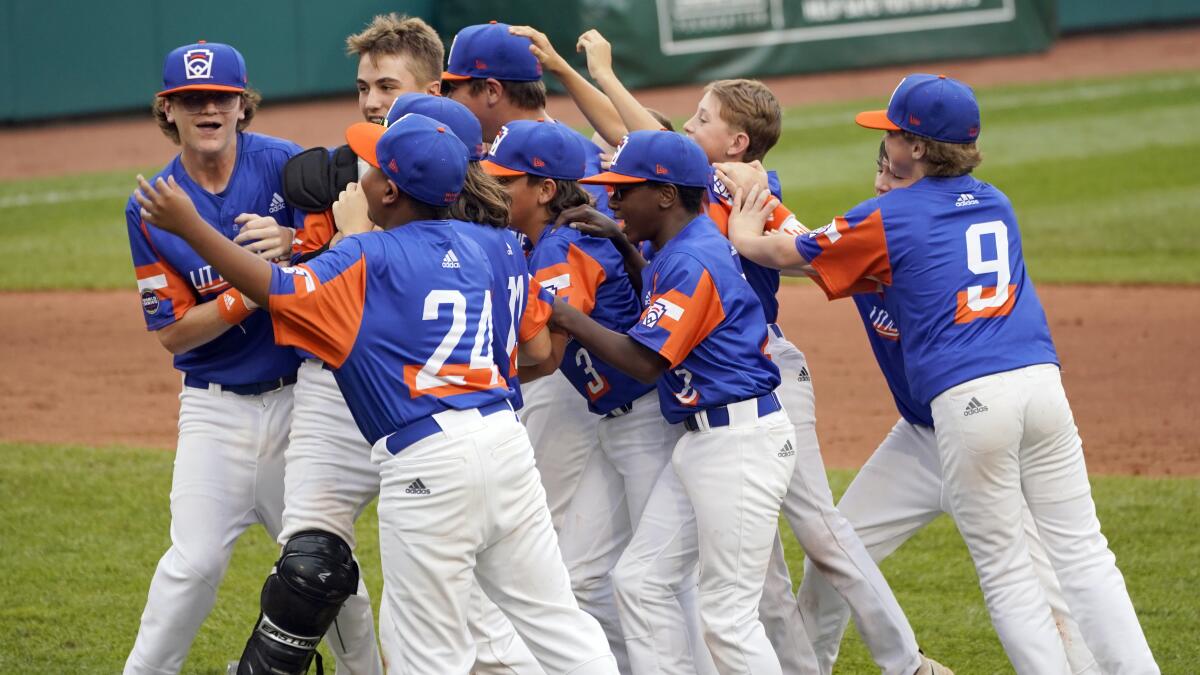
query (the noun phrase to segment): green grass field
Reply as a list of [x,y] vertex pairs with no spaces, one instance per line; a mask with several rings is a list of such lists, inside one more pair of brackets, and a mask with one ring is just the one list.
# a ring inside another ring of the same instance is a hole
[[[1200,242],[1194,227],[1200,199],[1200,71],[1093,81],[982,89],[984,163],[977,175],[1003,188],[1015,204],[1025,238],[1025,257],[1037,282],[1200,284]],[[5,505],[0,524],[0,598],[0,673],[117,673],[134,638],[150,577],[168,542],[168,497],[173,455],[160,450],[37,446],[1,443],[0,491]],[[1200,480],[1105,477],[1093,480],[1100,515],[1163,673],[1200,673],[1200,571]],[[133,288],[123,212],[135,171],[0,183],[0,248],[8,253],[0,274],[0,290]],[[943,517],[882,565],[926,650],[963,674],[1011,672],[987,617],[967,553],[951,522]],[[869,195],[878,135],[852,125],[854,111],[884,105],[884,93],[865,101],[788,110],[782,142],[770,154],[768,164],[782,173],[788,204],[810,225],[821,224]],[[219,673],[239,653],[256,614],[258,590],[278,551],[259,528],[240,541],[216,607],[196,639],[185,673]],[[360,551],[369,588],[377,595],[380,583],[374,510],[361,523]],[[838,672],[875,672],[853,629],[844,646]],[[839,495],[854,474],[836,470],[830,474]],[[792,544],[789,555],[798,582],[801,554]]]
[[[985,120],[981,144],[986,160],[977,175],[1001,187],[1014,202],[1025,239],[1026,258],[1035,281],[1123,283],[1200,283],[1200,242],[1192,228],[1200,204],[1200,92],[1200,71],[1093,81],[984,89],[979,92]],[[45,180],[0,182],[0,248],[8,253],[8,263],[0,271],[0,289],[87,289],[130,288],[132,280],[123,210],[137,172],[126,171]],[[855,111],[885,105],[886,94],[856,102],[791,109],[786,112],[783,138],[766,162],[783,176],[787,203],[810,225],[822,224],[870,195],[878,134],[855,127],[851,120]]]
[[[5,494],[6,514],[0,521],[0,588],[6,601],[0,607],[0,670],[6,673],[118,673],[132,643],[148,585],[158,559],[168,546],[168,496],[173,455],[149,449],[59,447],[1,444],[0,493]],[[1164,673],[1194,673],[1200,670],[1200,607],[1195,593],[1200,577],[1195,561],[1200,558],[1200,479],[1094,478],[1095,495],[1106,534],[1116,554],[1149,640]],[[991,627],[965,547],[949,519],[942,517],[882,565],[924,648],[961,674],[1009,673],[1009,667]],[[183,672],[223,674],[224,663],[237,657],[257,615],[258,590],[278,551],[259,527],[240,540],[214,611],[201,630]],[[377,602],[380,585],[376,523],[373,506],[359,524],[359,554],[369,588]],[[844,646],[838,672],[859,673],[876,672],[852,628]],[[838,494],[854,473],[839,470],[830,474]],[[802,567],[800,551],[792,547],[788,557],[797,582]]]

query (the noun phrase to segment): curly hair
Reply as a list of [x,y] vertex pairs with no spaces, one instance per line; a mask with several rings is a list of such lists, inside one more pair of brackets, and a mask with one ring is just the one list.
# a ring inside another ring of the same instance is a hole
[[[164,104],[170,96],[155,96],[151,107],[153,115],[162,133],[176,145],[180,145],[181,141],[178,129],[174,122],[168,121]],[[248,87],[241,94],[244,116],[237,122],[236,129],[240,132],[247,128],[255,115],[262,98],[258,91]]]
[[936,177],[955,177],[969,174],[983,162],[982,155],[976,143],[959,144],[939,141],[905,131],[900,131],[905,140],[912,142],[920,142],[925,145],[926,151],[923,160],[926,164],[925,175]]
[[509,197],[500,184],[479,166],[479,162],[471,161],[468,166],[465,182],[458,199],[450,208],[451,218],[458,220],[499,228],[507,228],[509,219]]

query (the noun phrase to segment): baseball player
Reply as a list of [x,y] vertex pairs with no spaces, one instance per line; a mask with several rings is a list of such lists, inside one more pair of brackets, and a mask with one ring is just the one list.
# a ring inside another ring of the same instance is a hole
[[[592,353],[642,382],[657,382],[661,411],[669,422],[682,423],[687,431],[675,447],[670,466],[660,474],[633,539],[614,572],[618,595],[628,583],[646,584],[630,596],[639,602],[639,625],[653,631],[646,639],[627,642],[635,672],[691,672],[690,649],[674,639],[683,623],[674,595],[647,591],[670,588],[699,568],[699,609],[704,637],[719,672],[782,673],[780,663],[756,614],[777,525],[779,507],[795,462],[795,437],[775,392],[780,372],[761,350],[767,336],[761,305],[741,272],[736,254],[701,208],[712,171],[702,149],[686,137],[666,131],[637,131],[619,147],[609,171],[583,180],[613,186],[611,202],[632,241],[652,240],[658,252],[643,276],[643,317],[626,333],[611,331],[559,299],[553,321]],[[593,220],[605,217],[592,209],[579,217]]]
[[[905,675],[915,672],[947,672],[944,667],[921,654],[912,630],[888,584],[847,521],[834,506],[815,433],[815,401],[810,372],[804,355],[785,337],[777,324],[779,272],[744,260],[743,271],[763,306],[768,324],[767,352],[781,371],[782,383],[777,391],[795,427],[797,464],[782,509],[808,558],[819,566],[848,600],[871,655],[884,672]],[[683,131],[703,148],[710,162],[761,160],[777,141],[781,130],[781,109],[773,94],[761,83],[750,80],[723,80],[709,83],[693,117],[684,124]],[[790,672],[811,672],[816,663],[796,605],[781,541],[776,541],[760,613],[785,668]],[[611,45],[594,29],[581,35],[578,47],[587,52],[590,73],[621,116],[621,124],[631,129],[656,129],[660,125],[623,86],[612,70]],[[715,176],[708,193],[707,213],[724,233],[732,199]],[[770,229],[795,234],[803,229],[788,209],[778,206],[769,219]],[[779,194],[779,179],[769,173],[770,189]],[[589,115],[602,119],[606,115],[601,109]],[[593,99],[577,100],[583,106]]]
[[502,607],[548,672],[616,673],[599,626],[575,604],[534,468],[528,437],[512,413],[507,385],[492,355],[492,275],[483,250],[444,220],[465,179],[468,150],[445,126],[423,116],[410,113],[377,137],[358,127],[347,132],[355,152],[380,170],[365,173],[361,186],[368,199],[370,219],[385,230],[354,236],[297,268],[275,269],[205,231],[186,195],[174,183],[140,181],[139,200],[146,218],[183,237],[247,295],[270,308],[279,341],[309,350],[331,365],[360,430],[373,444],[373,457],[381,465],[380,534],[385,579],[384,598],[393,621],[380,628],[401,648],[390,669],[404,673],[466,673],[475,660],[465,616],[475,577]]
[[[338,549],[356,546],[354,522],[379,492],[380,468],[371,461],[370,446],[361,436],[329,366],[312,354],[304,353],[296,387],[291,437],[286,454],[284,527],[279,539],[286,560],[294,548],[317,538]],[[376,639],[370,601],[361,579],[356,592],[347,596],[327,632],[314,613],[298,614],[291,607],[304,599],[296,584],[282,577],[289,569],[278,565],[264,585],[260,617],[241,658],[240,673],[260,672],[269,666],[279,672],[304,672],[324,631],[340,669],[353,673],[381,673],[383,668]],[[444,51],[436,33],[423,20],[390,14],[377,16],[364,30],[347,38],[348,51],[359,56],[358,79],[360,111],[366,119],[383,121],[397,96],[406,90],[437,91]],[[345,232],[370,231],[364,198],[355,181],[367,166],[347,145],[330,151],[322,147],[301,153],[285,167],[285,196],[309,212],[296,238],[296,254],[301,261],[326,249]],[[481,599],[478,616],[472,616],[471,629],[477,641],[476,673],[540,672],[536,662],[494,603]],[[508,325],[514,309],[518,317],[526,299],[521,295],[509,302],[507,288],[504,302],[494,303],[495,321]],[[454,209],[486,202],[486,193],[472,180]],[[503,211],[502,194],[494,187],[490,206],[477,211]],[[291,540],[303,532],[304,538],[292,546]],[[331,199],[345,188],[339,203]],[[282,641],[280,631],[292,635]],[[473,135],[480,136],[476,121]]]
[[[160,560],[151,583],[137,638],[125,664],[125,674],[179,672],[196,633],[213,606],[236,540],[252,524],[261,523],[273,538],[280,532],[283,503],[284,453],[292,410],[292,390],[298,362],[293,350],[276,347],[271,321],[186,243],[146,221],[134,196],[125,208],[129,238],[146,325],[175,356],[174,365],[184,374],[180,402],[179,436],[171,489],[171,546]],[[293,216],[281,199],[280,170],[299,147],[281,139],[245,132],[258,106],[259,94],[248,88],[244,57],[230,45],[200,42],[173,49],[163,63],[163,87],[155,99],[154,113],[163,133],[180,146],[180,153],[161,173],[194,201],[198,225],[236,249],[229,241],[248,231],[246,248],[270,260],[283,251]]]
[[[893,93],[887,109],[862,113],[855,120],[864,127],[886,130],[885,144],[891,170],[915,182],[862,203],[821,229],[799,237],[761,237],[760,218],[739,219],[730,229],[739,252],[766,265],[809,273],[832,299],[884,288],[884,308],[896,323],[908,386],[916,403],[929,406],[946,500],[975,563],[986,604],[1006,652],[1018,673],[1069,673],[1070,665],[1029,552],[1021,509],[1027,504],[1081,634],[1103,672],[1158,673],[1112,553],[1100,531],[1087,479],[1080,440],[1061,383],[1057,358],[1041,305],[1024,266],[1016,218],[1004,193],[970,176],[981,160],[976,144],[980,131],[979,110],[971,88],[949,77],[918,74],[904,78]],[[772,205],[753,189],[744,199],[758,214]]]

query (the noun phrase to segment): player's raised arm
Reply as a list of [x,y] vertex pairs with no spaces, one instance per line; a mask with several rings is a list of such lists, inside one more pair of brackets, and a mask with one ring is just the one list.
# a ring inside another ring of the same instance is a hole
[[748,192],[739,188],[735,194],[728,224],[728,236],[738,253],[745,258],[765,267],[803,272],[809,272],[811,268],[795,246],[795,237],[784,235],[764,236],[763,230],[768,218],[778,205],[778,201],[767,190],[754,186]]
[[627,238],[619,225],[613,220],[590,206],[585,205],[564,210],[555,221],[556,226],[568,226],[590,236],[609,239],[621,254],[626,272],[635,291],[640,295],[641,291],[641,277],[642,271],[648,263],[634,244]]
[[267,306],[272,273],[270,263],[238,245],[204,222],[191,199],[176,183],[173,176],[166,180],[158,178],[153,186],[139,174],[137,198],[142,210],[141,215],[146,222],[181,237],[227,281],[259,306]]
[[542,65],[544,70],[556,76],[590,124],[610,145],[616,146],[628,131],[619,112],[606,95],[568,64],[564,58],[558,54],[545,34],[529,26],[514,26],[509,29],[511,34],[525,37],[531,40],[530,51]]
[[[645,108],[637,100],[621,82],[616,75],[612,65],[611,44],[594,28],[580,35],[576,47],[577,51],[586,52],[589,72],[594,80],[618,111],[625,127],[630,132],[640,130],[658,130],[663,128],[661,123]],[[611,144],[616,145],[612,140],[607,139]]]

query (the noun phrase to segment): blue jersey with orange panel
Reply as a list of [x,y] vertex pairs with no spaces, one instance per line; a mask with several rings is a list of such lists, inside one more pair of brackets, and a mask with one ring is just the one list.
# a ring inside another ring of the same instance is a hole
[[[751,261],[742,259],[742,267],[746,277],[759,299],[768,323],[776,323],[778,318],[778,301],[776,297],[780,282],[780,271],[761,266]],[[707,213],[714,221],[722,233],[727,235],[728,221],[732,208],[732,197],[715,174],[709,187]],[[770,230],[779,230],[795,235],[802,231],[795,228],[800,224],[786,207],[780,206],[770,215],[766,228]],[[767,171],[768,185],[772,194],[782,202],[781,184],[775,171]]]
[[780,384],[779,370],[764,353],[767,337],[766,323],[760,302],[744,276],[735,250],[709,217],[700,214],[663,247],[644,271],[643,293],[645,308],[640,320],[627,332],[630,337],[663,356],[670,364],[657,384],[663,416],[675,424],[698,411],[769,394]]
[[884,284],[894,319],[904,334],[902,345],[906,374],[915,400],[925,405],[947,388],[986,375],[1044,363],[1058,363],[1045,315],[1024,264],[1019,229],[1010,202],[999,190],[968,175],[950,178],[926,177],[904,190],[895,190],[863,203],[819,230],[795,239],[800,255],[811,262],[818,283],[832,299],[875,289]]
[[929,404],[921,404],[914,399],[905,372],[900,331],[888,305],[886,292],[857,293],[853,298],[865,327],[870,345],[901,416],[910,423],[930,427],[934,426]]
[[[180,238],[142,221],[137,200],[131,197],[126,208],[127,228],[144,317],[149,330],[158,330],[176,323],[195,305],[211,302],[230,285]],[[301,150],[295,143],[263,135],[245,132],[237,135],[237,162],[227,188],[219,194],[211,194],[189,178],[178,155],[153,179],[173,176],[180,187],[189,195],[203,220],[232,240],[242,228],[233,220],[244,212],[274,217],[280,225],[295,227],[293,210],[286,206],[281,195],[282,168],[288,159]],[[201,379],[227,386],[267,381],[294,374],[299,362],[292,350],[276,347],[270,319],[265,312],[254,312],[247,319],[205,344],[174,357],[175,368]]]
[[[548,225],[531,254],[530,264],[535,280],[543,287],[589,316],[599,324],[614,331],[625,332],[637,321],[641,313],[641,305],[625,270],[622,256],[610,240],[586,236],[573,228]],[[591,353],[576,340],[570,339],[559,368],[572,384],[588,401],[590,411],[604,415],[650,392],[655,387],[637,381]]]
[[[502,298],[504,302],[493,302],[493,352],[498,367],[507,380],[514,408],[519,409],[523,404],[517,372],[517,353],[522,321],[529,299],[528,289],[531,279],[524,253],[514,233],[509,230],[460,221],[450,221],[461,233],[476,242],[485,252],[493,274],[493,298]],[[541,325],[545,326],[546,320],[542,320]]]
[[448,221],[416,221],[394,229],[351,236],[332,249],[295,268],[275,268],[271,284],[270,310],[279,342],[304,349],[334,367],[335,378],[364,437],[371,443],[413,422],[443,410],[475,408],[507,399],[510,391],[493,355],[493,303],[505,300],[493,296],[494,278],[483,249]]

